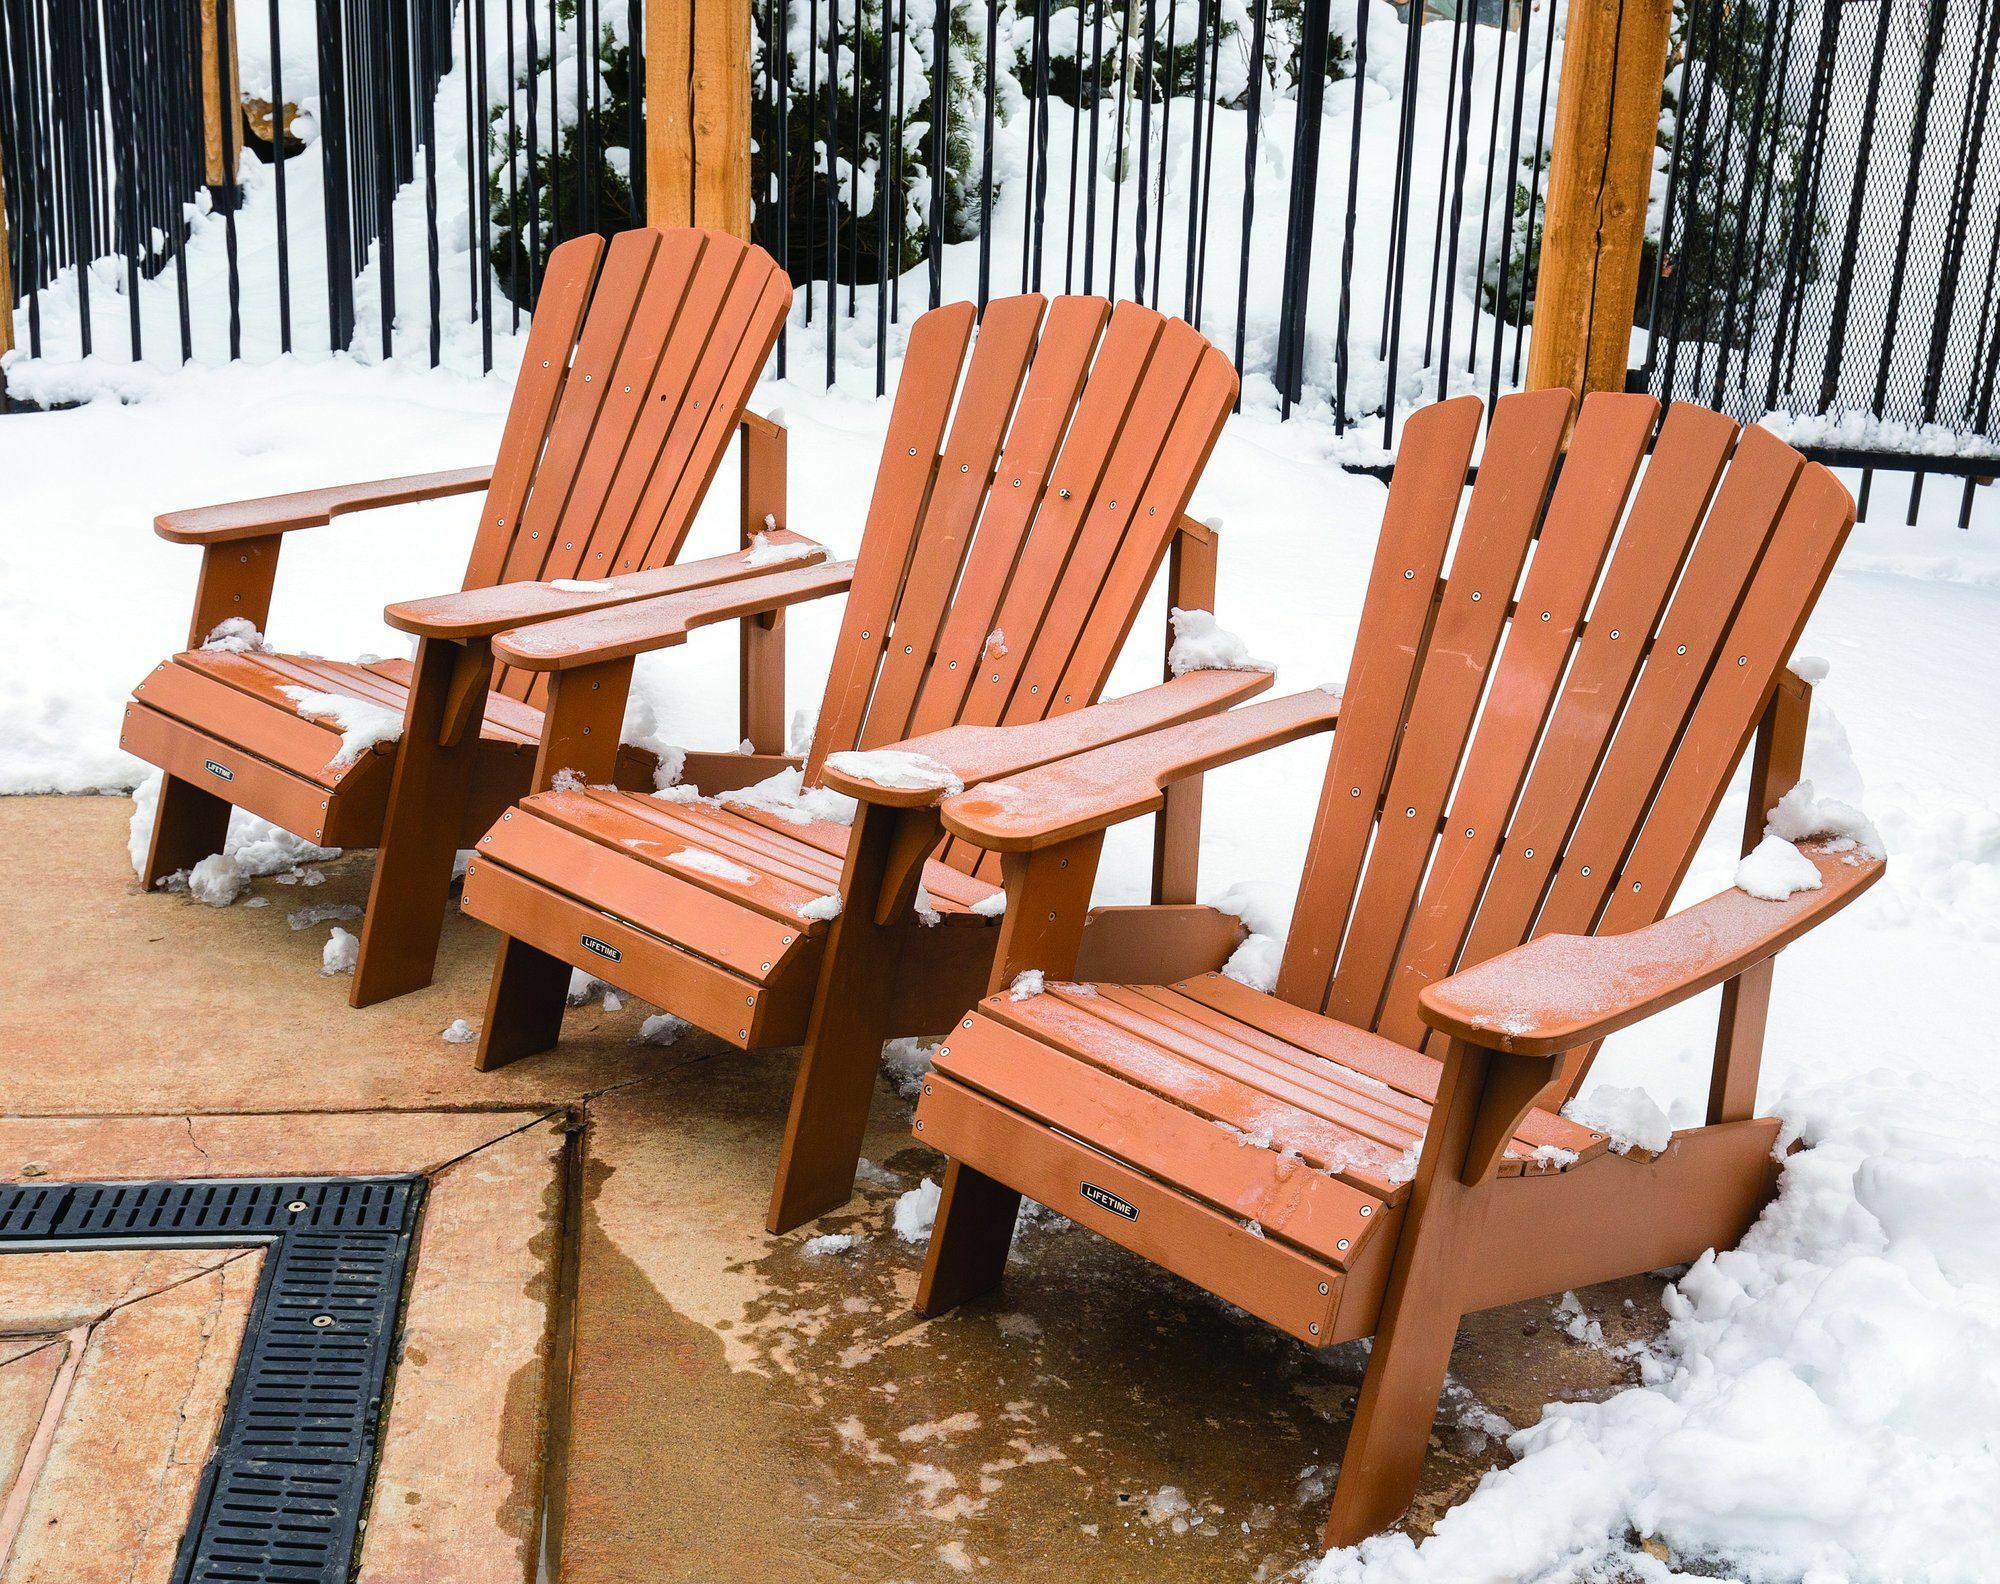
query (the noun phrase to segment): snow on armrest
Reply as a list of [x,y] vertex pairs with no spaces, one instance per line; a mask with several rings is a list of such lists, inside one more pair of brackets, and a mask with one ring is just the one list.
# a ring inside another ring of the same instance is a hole
[[[798,565],[789,563],[775,570],[753,566],[728,579],[647,598],[599,598],[596,606],[578,614],[508,631],[495,641],[494,652],[503,662],[526,670],[559,671],[624,659],[682,642],[693,629],[766,613],[847,590],[853,576],[852,561]],[[628,586],[634,577],[615,581]]]
[[641,600],[704,589],[763,576],[769,568],[772,547],[781,547],[788,553],[781,564],[788,568],[823,563],[829,552],[811,541],[781,531],[757,536],[759,544],[732,554],[595,580],[518,581],[391,605],[383,613],[391,627],[423,636],[460,640],[488,637],[511,628],[580,615]]
[[1430,985],[1419,996],[1421,1016],[1433,1029],[1489,1049],[1529,1055],[1552,1055],[1587,1046],[1656,1012],[1716,986],[1755,966],[1857,897],[1881,876],[1885,862],[1836,839],[1805,844],[1799,849],[1818,872],[1820,884],[1777,901],[1760,900],[1735,887],[1648,926],[1621,934],[1600,936],[1547,935]]
[[[1269,672],[1191,672],[1131,695],[1037,721],[1009,726],[955,726],[868,753],[837,753],[826,759],[826,783],[851,796],[888,806],[929,807],[975,783],[987,782],[1224,709],[1269,687]],[[915,759],[934,763],[942,775],[905,762]]]
[[204,544],[263,537],[323,525],[338,515],[438,498],[486,488],[492,476],[491,464],[472,468],[407,476],[168,512],[155,517],[155,530],[162,537],[172,542]]
[[[1339,696],[1319,688],[1157,729],[1006,777],[977,784],[942,804],[945,828],[993,851],[1032,851],[1159,810],[1166,786],[1218,766],[1335,726],[1340,710]],[[1252,677],[1268,674],[1199,672],[1166,686],[1219,676]]]

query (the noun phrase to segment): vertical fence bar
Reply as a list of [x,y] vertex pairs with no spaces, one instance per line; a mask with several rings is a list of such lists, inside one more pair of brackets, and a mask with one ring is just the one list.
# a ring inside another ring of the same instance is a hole
[[[1246,132],[1241,211],[1234,354],[1235,365],[1240,369],[1244,363],[1252,238],[1254,226],[1258,146],[1260,129],[1268,0],[1254,0],[1249,58],[1250,72],[1246,106]],[[1240,411],[1240,392],[1236,405]]]

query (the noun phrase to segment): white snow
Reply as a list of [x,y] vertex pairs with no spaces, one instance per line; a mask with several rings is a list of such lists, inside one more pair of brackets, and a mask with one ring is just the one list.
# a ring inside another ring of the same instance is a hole
[[829,754],[826,760],[828,767],[854,779],[871,782],[881,787],[908,790],[936,790],[953,797],[964,790],[964,783],[949,767],[925,755],[901,750],[852,750]]
[[326,976],[352,973],[358,961],[359,951],[359,938],[337,925],[331,928],[329,938],[323,947],[321,973]]
[[904,1100],[913,1104],[920,1096],[924,1078],[931,1072],[934,1056],[940,1042],[919,1037],[899,1037],[885,1043],[882,1055],[883,1072]]
[[206,650],[218,650],[236,653],[270,652],[272,647],[252,622],[245,618],[233,617],[224,620],[213,629],[201,647]]
[[933,1228],[941,1197],[941,1188],[935,1180],[926,1177],[917,1187],[902,1194],[895,1203],[892,1216],[893,1228],[899,1238],[908,1243],[920,1243],[928,1238]]
[[704,849],[689,847],[669,854],[668,861],[735,884],[748,885],[755,883],[756,875],[751,871]]
[[236,859],[225,854],[213,854],[199,861],[187,873],[188,890],[196,902],[215,907],[228,907],[247,886],[250,880]]
[[[318,884],[323,877],[317,872],[301,868],[304,864],[321,862],[340,856],[340,849],[320,847],[241,809],[233,809],[223,850],[244,880],[272,875],[282,883]],[[133,812],[128,829],[128,854],[135,873],[142,871],[150,841],[161,783],[161,772],[149,771],[133,791]],[[181,880],[191,886],[192,872]],[[351,916],[360,916],[358,906]]]
[[565,592],[585,592],[592,593],[614,591],[617,586],[613,580],[584,580],[565,578],[547,580],[547,586]]
[[1045,983],[1043,971],[1029,968],[1018,973],[1011,983],[1008,992],[1010,1000],[1021,1001],[1044,993]]
[[818,897],[798,906],[796,910],[798,916],[807,921],[829,921],[839,916],[842,909],[842,899],[838,891]]
[[799,540],[773,540],[766,531],[753,534],[751,545],[744,555],[745,565],[752,567],[765,567],[798,561],[815,562],[826,558],[828,553],[825,547],[815,542]]
[[825,786],[803,787],[803,771],[797,767],[790,767],[748,787],[726,790],[715,795],[714,801],[720,805],[749,807],[773,814],[789,823],[803,825],[818,821],[844,825],[852,825],[857,809],[856,800]]
[[632,1043],[660,1047],[672,1046],[693,1026],[686,1021],[668,1012],[656,1012],[646,1017],[633,1037]]
[[1790,843],[1828,836],[1853,846],[1865,857],[1879,859],[1886,855],[1880,832],[1861,810],[1840,799],[1815,797],[1814,782],[1802,779],[1769,813],[1767,833]]
[[452,1044],[467,1044],[476,1042],[479,1036],[478,1031],[463,1018],[456,1018],[441,1033],[440,1037],[444,1042]]
[[1622,1154],[1635,1150],[1656,1154],[1668,1148],[1673,1128],[1667,1115],[1643,1088],[1620,1086],[1599,1082],[1565,1105],[1562,1114],[1574,1122],[1607,1134],[1610,1148]]
[[804,1252],[809,1255],[825,1257],[849,1253],[862,1241],[856,1233],[827,1233],[808,1238],[803,1245]]
[[921,924],[927,927],[934,927],[942,923],[942,916],[921,880],[916,891],[913,903],[913,911]]
[[328,764],[335,767],[350,765],[380,743],[399,741],[405,720],[401,713],[380,704],[343,695],[288,684],[279,690],[293,700],[296,712],[306,719],[330,719],[342,733],[339,749]]
[[1168,670],[1176,677],[1197,671],[1224,670],[1274,671],[1273,665],[1250,656],[1246,641],[1236,634],[1221,627],[1212,613],[1204,610],[1175,608],[1170,614],[1174,637],[1168,653]]
[[1007,896],[1005,890],[997,889],[989,895],[978,900],[971,905],[970,910],[974,915],[986,918],[998,918],[1005,914],[1007,903]]
[[1823,883],[1817,868],[1795,844],[1777,835],[1767,834],[1753,851],[1740,861],[1735,872],[1734,883],[1738,889],[1762,900],[1781,901],[1798,892],[1820,889]]

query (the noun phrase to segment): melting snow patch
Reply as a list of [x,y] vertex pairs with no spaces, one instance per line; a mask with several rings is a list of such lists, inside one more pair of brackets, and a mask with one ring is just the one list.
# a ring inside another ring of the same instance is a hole
[[1828,851],[1857,850],[1863,857],[1880,860],[1886,853],[1877,828],[1860,809],[1837,798],[1816,798],[1813,782],[1802,780],[1768,813],[1767,834],[1793,843],[1813,838],[1829,838]]
[[298,714],[307,719],[329,719],[342,733],[340,749],[329,762],[329,767],[349,766],[379,744],[400,740],[404,715],[383,705],[343,695],[287,685],[280,690],[293,701]]
[[1385,1173],[1387,1181],[1394,1185],[1399,1185],[1413,1180],[1417,1173],[1421,1157],[1422,1141],[1420,1137],[1411,1143],[1402,1155],[1388,1167]]
[[995,890],[994,892],[971,905],[970,911],[977,916],[987,918],[996,918],[1005,914],[1007,902],[1005,890]]
[[335,925],[323,948],[321,972],[325,977],[353,973],[358,961],[359,943],[357,936]]
[[1168,668],[1175,677],[1203,670],[1274,671],[1274,666],[1250,656],[1244,639],[1221,627],[1209,611],[1173,608],[1170,618],[1175,637],[1168,654]]
[[932,1231],[941,1196],[941,1189],[936,1181],[926,1178],[916,1187],[904,1193],[898,1198],[893,1211],[893,1229],[903,1241],[913,1243],[925,1241]]
[[248,887],[249,877],[236,859],[225,854],[213,854],[197,862],[187,874],[188,890],[195,901],[213,907],[228,907]]
[[1734,886],[1752,897],[1768,901],[1782,901],[1799,892],[1821,889],[1823,882],[1817,867],[1796,845],[1777,835],[1767,834],[1753,851],[1741,859],[1734,873]]
[[1222,967],[1224,975],[1261,992],[1270,993],[1275,989],[1282,957],[1283,945],[1276,937],[1252,932],[1234,951]]
[[[744,557],[745,566],[762,567],[798,561],[819,561],[829,554],[825,547],[816,543],[798,540],[772,540],[767,532],[758,532],[753,537],[752,543]],[[775,522],[767,516],[766,529],[775,529]]]
[[809,921],[829,921],[839,916],[843,906],[841,896],[837,892],[821,896],[799,906],[795,910],[800,918]]
[[935,927],[941,923],[942,916],[923,884],[919,882],[913,904],[913,910],[922,925],[926,927]]
[[751,871],[707,851],[691,847],[682,849],[669,855],[669,861],[735,884],[748,885],[755,883],[756,877]]
[[806,1254],[816,1256],[832,1256],[848,1253],[858,1246],[861,1240],[855,1233],[830,1233],[815,1236],[804,1242],[803,1249]]
[[1010,1000],[1021,1001],[1042,994],[1045,988],[1044,972],[1037,969],[1027,969],[1018,974],[1011,983],[1008,994]]
[[914,1102],[921,1094],[923,1081],[932,1069],[933,1058],[939,1043],[915,1037],[903,1037],[888,1041],[883,1048],[883,1065],[886,1075],[901,1097],[908,1102]]
[[561,591],[592,593],[613,591],[616,587],[615,581],[607,580],[584,580],[560,578],[548,580],[548,586]]
[[803,788],[802,770],[792,766],[748,787],[717,793],[715,800],[719,805],[749,807],[767,812],[795,825],[807,825],[815,821],[851,826],[858,806],[853,798],[826,787]]
[[464,1018],[454,1019],[441,1033],[441,1038],[447,1043],[458,1045],[476,1042],[479,1033]]
[[953,797],[964,790],[964,783],[951,768],[928,756],[901,750],[882,749],[866,751],[845,751],[829,755],[825,764],[843,775],[889,789],[938,791]]

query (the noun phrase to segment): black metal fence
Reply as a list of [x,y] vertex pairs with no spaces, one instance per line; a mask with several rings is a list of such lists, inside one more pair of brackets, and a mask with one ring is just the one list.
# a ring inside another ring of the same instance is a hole
[[2000,107],[1994,104],[2000,45],[2000,0],[1692,0],[1681,17],[1680,68],[1669,84],[1664,236],[1649,272],[1641,378],[1650,390],[1773,421],[1806,448],[1836,460],[1917,467],[1909,509],[1914,522],[1925,471],[1994,474],[2000,352]]
[[492,367],[495,319],[515,331],[532,305],[547,252],[562,237],[631,227],[643,213],[642,0],[212,0],[217,33],[238,39],[242,102],[221,76],[211,97],[244,117],[245,159],[205,183],[200,0],[0,0],[0,158],[23,346],[33,357],[262,358],[311,346],[441,362],[451,346],[466,366]]

